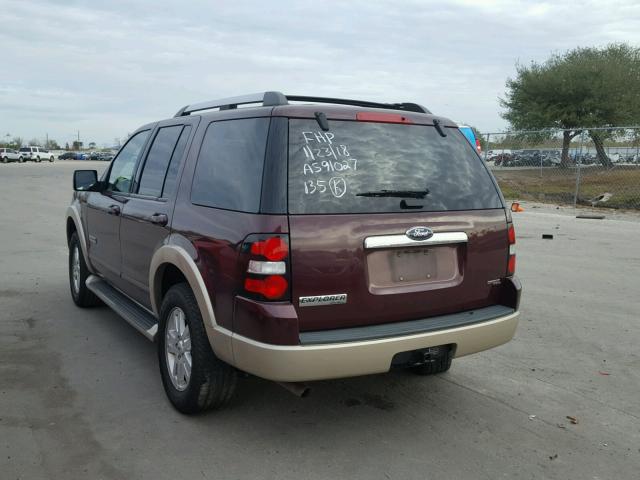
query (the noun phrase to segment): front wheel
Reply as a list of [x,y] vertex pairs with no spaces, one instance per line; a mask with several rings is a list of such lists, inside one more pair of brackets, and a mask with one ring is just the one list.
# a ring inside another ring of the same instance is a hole
[[4,156],[2,159],[3,164],[4,163],[8,163],[8,157]]
[[166,393],[173,406],[182,413],[191,414],[222,406],[230,401],[234,393],[237,381],[237,374],[235,369],[216,357],[209,342],[197,302],[188,284],[181,283],[175,285],[168,290],[162,302],[158,332],[158,354],[162,381]]
[[50,163],[53,163],[54,162],[54,158],[52,155],[49,159]]
[[87,287],[85,283],[90,274],[82,252],[77,232],[74,232],[69,242],[69,279],[72,298],[75,304],[80,307],[89,307],[99,305],[101,302]]
[[21,155],[18,160],[19,163],[23,163],[24,161],[24,159]]
[[39,157],[37,157],[36,160],[37,163],[40,163],[41,162],[41,158]]

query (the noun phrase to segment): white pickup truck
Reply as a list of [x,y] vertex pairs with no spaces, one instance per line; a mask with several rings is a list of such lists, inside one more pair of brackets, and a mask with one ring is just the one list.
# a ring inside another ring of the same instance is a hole
[[24,160],[29,161],[41,162],[43,160],[54,161],[54,155],[47,150],[42,147],[32,146],[29,146],[20,148],[20,153],[24,158]]

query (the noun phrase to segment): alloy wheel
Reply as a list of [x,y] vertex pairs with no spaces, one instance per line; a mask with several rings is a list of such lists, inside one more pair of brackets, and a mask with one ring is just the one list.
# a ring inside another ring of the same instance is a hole
[[170,312],[167,319],[165,335],[165,349],[167,368],[169,376],[174,387],[180,391],[184,391],[188,386],[191,375],[192,365],[191,342],[189,327],[186,323],[186,316],[183,310],[178,307],[174,307]]

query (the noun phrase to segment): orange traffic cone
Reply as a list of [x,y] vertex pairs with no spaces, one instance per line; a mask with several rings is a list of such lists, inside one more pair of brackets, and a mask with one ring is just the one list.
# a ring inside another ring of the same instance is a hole
[[523,212],[524,210],[520,205],[518,202],[513,202],[511,206],[511,211],[514,212]]

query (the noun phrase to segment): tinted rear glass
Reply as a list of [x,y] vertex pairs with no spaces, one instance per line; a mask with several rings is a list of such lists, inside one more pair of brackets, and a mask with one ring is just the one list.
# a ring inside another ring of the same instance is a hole
[[138,193],[142,195],[146,195],[160,197],[164,181],[168,166],[179,136],[183,128],[182,124],[160,128],[149,150],[140,181]]
[[270,118],[251,118],[213,122],[208,127],[200,150],[192,186],[191,199],[194,204],[254,213],[259,210],[266,143]]
[[[433,126],[342,121],[329,120],[330,130],[323,133],[315,120],[291,119],[289,125],[289,210],[291,214],[369,213],[466,210],[502,208],[500,197],[488,172],[459,129],[447,128],[447,137],[442,137]],[[421,192],[430,191],[423,198],[372,196],[384,190]]]
[[191,130],[191,126],[185,126],[179,138],[175,148],[168,168],[162,193],[163,198],[169,197],[174,192],[179,165],[185,150],[188,138]]

